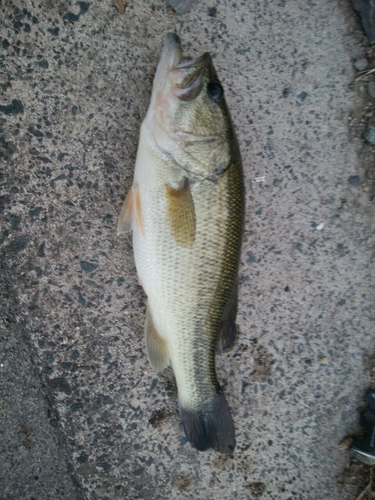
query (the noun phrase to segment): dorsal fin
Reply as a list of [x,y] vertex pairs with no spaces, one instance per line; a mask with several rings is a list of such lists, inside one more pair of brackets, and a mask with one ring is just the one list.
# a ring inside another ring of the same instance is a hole
[[236,338],[237,333],[236,322],[237,309],[238,297],[238,277],[237,277],[230,296],[226,307],[224,311],[221,327],[219,333],[218,332],[216,351],[219,353],[230,350],[233,346]]

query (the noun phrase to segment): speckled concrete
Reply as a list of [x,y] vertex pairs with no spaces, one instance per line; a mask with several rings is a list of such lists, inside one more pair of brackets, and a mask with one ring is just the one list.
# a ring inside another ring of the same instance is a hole
[[12,279],[0,263],[2,274],[0,289],[0,311],[1,315],[0,332],[0,492],[1,500],[36,499],[54,499],[58,500],[75,499],[84,499],[85,495],[75,480],[70,457],[67,452],[64,435],[59,424],[59,417],[53,406],[48,393],[43,389],[37,367],[31,360],[37,361],[37,356],[31,345],[23,324],[14,321],[15,305],[9,301],[9,288],[3,283]]
[[[24,429],[30,442],[40,442],[26,406],[43,409],[52,397],[49,418],[59,421],[49,440],[60,448],[60,471],[72,493],[65,498],[110,499],[209,499],[350,500],[363,486],[345,474],[348,453],[338,447],[343,437],[358,430],[357,408],[371,380],[374,307],[374,207],[369,201],[363,161],[365,152],[360,128],[352,123],[365,104],[354,78],[353,62],[364,56],[359,22],[347,1],[315,0],[223,1],[195,3],[189,13],[178,15],[165,2],[131,1],[123,16],[107,1],[76,2],[43,0],[3,1],[0,14],[1,60],[0,136],[3,276],[10,309],[4,309],[4,339],[23,334],[30,344],[28,350],[45,386],[33,403],[25,399]],[[143,339],[145,296],[137,283],[130,237],[116,237],[116,221],[124,196],[131,183],[139,129],[149,102],[152,79],[166,31],[176,30],[190,54],[211,51],[225,90],[243,155],[247,193],[247,213],[240,276],[238,325],[241,333],[234,349],[218,358],[218,373],[234,417],[238,442],[234,458],[193,450],[185,439],[177,412],[176,391],[171,370],[156,375],[148,365]],[[4,478],[3,498],[14,500],[24,479],[22,468]],[[15,350],[0,351],[0,376],[11,380]],[[4,460],[11,463],[18,451],[6,450],[0,437]],[[33,493],[40,500],[52,498],[47,486]],[[19,460],[32,461],[32,450],[25,447]],[[0,416],[1,430],[8,425],[3,412]],[[55,467],[56,457],[50,460],[51,474]]]

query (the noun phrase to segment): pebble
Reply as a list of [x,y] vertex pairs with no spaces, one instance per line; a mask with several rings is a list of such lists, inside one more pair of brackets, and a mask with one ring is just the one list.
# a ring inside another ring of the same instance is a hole
[[361,182],[360,177],[357,175],[353,175],[348,178],[349,185],[350,184],[354,186],[359,186]]
[[169,0],[169,5],[174,9],[177,14],[184,14],[188,12],[194,7],[195,7],[195,1],[193,0]]
[[353,438],[349,437],[346,437],[340,442],[339,447],[339,448],[344,450],[349,448],[351,445],[353,441]]
[[366,58],[363,58],[359,59],[353,63],[354,68],[358,71],[362,71],[366,69],[368,65],[368,62]]
[[373,122],[372,122],[368,124],[364,133],[364,139],[368,142],[373,145],[375,145],[375,123]]
[[375,81],[373,81],[368,84],[368,91],[369,95],[373,98],[375,98]]

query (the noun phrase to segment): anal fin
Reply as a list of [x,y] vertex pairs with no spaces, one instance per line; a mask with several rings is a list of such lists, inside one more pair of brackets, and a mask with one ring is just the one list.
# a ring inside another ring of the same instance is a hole
[[169,363],[169,355],[166,341],[160,336],[156,329],[154,324],[149,306],[148,306],[146,311],[145,330],[145,336],[147,353],[149,361],[151,365],[156,371],[160,371],[167,367]]
[[131,188],[127,194],[122,207],[118,221],[117,230],[117,235],[131,231],[135,224],[136,224],[143,238],[144,236],[143,221],[142,216],[141,203],[139,189],[138,184],[134,184]]

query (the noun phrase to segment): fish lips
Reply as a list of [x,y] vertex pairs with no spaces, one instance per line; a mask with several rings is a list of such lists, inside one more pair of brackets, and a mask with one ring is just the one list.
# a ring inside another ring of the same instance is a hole
[[203,76],[205,69],[212,64],[211,55],[207,52],[196,58],[192,58],[184,56],[181,45],[180,37],[173,33],[168,33],[166,37],[158,67],[157,73],[155,77],[155,83],[161,82],[167,78],[174,84],[173,94],[181,100],[186,101],[192,100],[199,95],[203,86]]
[[180,63],[183,57],[183,53],[179,36],[173,33],[168,33],[165,40],[159,62],[157,72],[168,72],[175,67]]
[[176,84],[176,88],[173,92],[178,98],[184,101],[192,100],[200,94],[203,86],[203,75],[206,69],[211,63],[211,55],[207,52],[200,57],[193,59],[183,59],[172,71],[181,81]]

